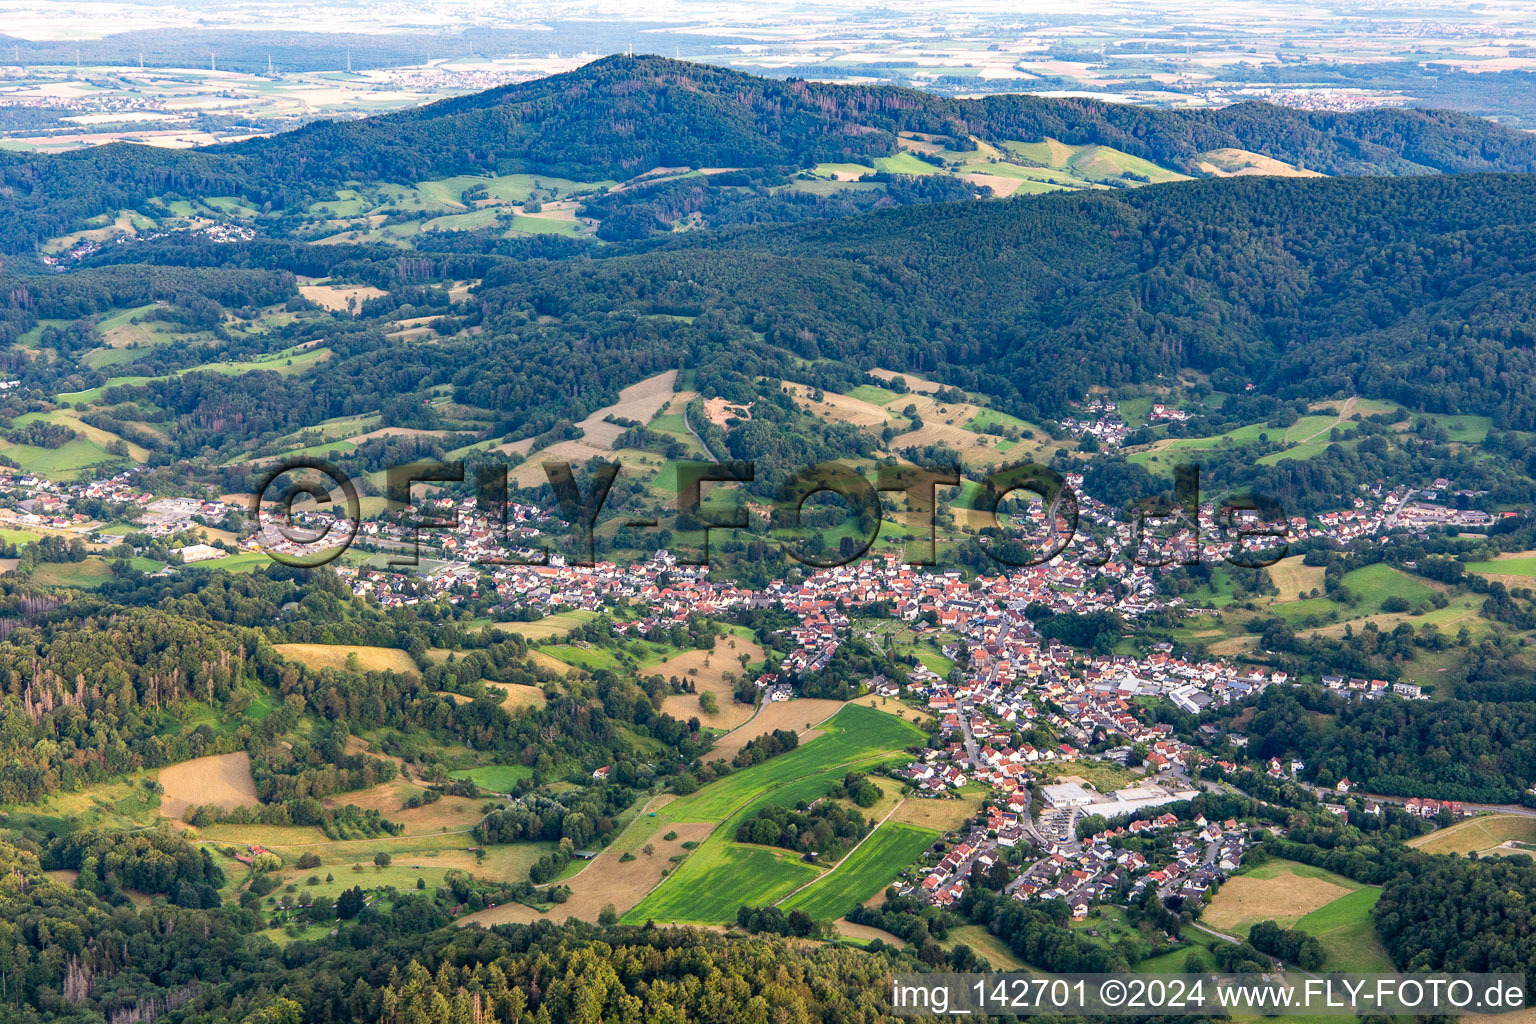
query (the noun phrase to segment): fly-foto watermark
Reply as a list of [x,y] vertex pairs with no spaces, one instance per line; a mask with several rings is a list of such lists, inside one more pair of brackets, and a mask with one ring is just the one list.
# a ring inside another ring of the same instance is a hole
[[[874,480],[844,462],[824,462],[787,475],[768,504],[774,537],[790,558],[815,569],[846,565],[864,556],[879,537],[888,508],[882,495],[898,495],[905,505],[906,525],[902,556],[908,566],[936,566],[941,488],[961,486],[961,467],[877,466]],[[1213,530],[1202,525],[1198,466],[1175,466],[1172,502],[1143,501],[1130,510],[1128,558],[1148,568],[1220,559],[1243,568],[1263,568],[1286,556],[1284,517],[1272,503],[1253,500],[1228,502],[1217,511]],[[1026,461],[993,471],[974,482],[967,512],[975,543],[996,563],[1019,568],[1048,563],[1064,554],[1080,532],[1081,500],[1064,475],[1051,467]],[[270,468],[254,490],[251,512],[258,534],[270,528],[283,543],[267,549],[273,560],[296,568],[323,565],[339,557],[356,539],[362,518],[360,489],[351,476],[325,459],[299,455]],[[737,487],[757,481],[756,462],[678,461],[668,467],[676,481],[671,532],[692,550],[678,557],[679,564],[709,565],[710,531],[741,530],[749,526],[745,501],[723,510],[705,505],[704,486]],[[595,565],[595,531],[623,465],[593,460],[584,486],[570,461],[545,461],[540,465],[556,502],[549,510],[570,528],[567,564]],[[395,564],[416,564],[422,532],[460,529],[459,515],[427,515],[413,496],[415,485],[441,486],[467,483],[465,462],[418,461],[386,469],[386,514],[398,530],[405,551]],[[512,548],[508,470],[503,464],[480,464],[473,473],[475,515]],[[845,502],[853,529],[816,527],[805,524],[807,502],[825,493]],[[1033,495],[1041,510],[1039,527],[1026,532],[1001,510],[1010,495]],[[478,559],[490,565],[548,565],[547,540],[521,546],[529,551]],[[336,510],[321,530],[298,523],[294,503],[303,496]],[[662,529],[656,516],[619,516],[620,526],[639,531]],[[1180,540],[1172,554],[1153,540],[1153,530],[1173,528]],[[1077,557],[1089,567],[1109,561],[1108,551],[1082,550]]]

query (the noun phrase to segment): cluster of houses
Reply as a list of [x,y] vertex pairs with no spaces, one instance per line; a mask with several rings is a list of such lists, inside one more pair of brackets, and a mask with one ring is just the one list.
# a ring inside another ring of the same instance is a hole
[[1119,447],[1123,445],[1130,430],[1120,416],[1114,403],[1095,396],[1080,406],[1082,416],[1067,416],[1061,420],[1061,427],[1075,438],[1093,437],[1104,447]]
[[1389,682],[1385,680],[1325,675],[1321,680],[1325,688],[1351,696],[1366,699],[1378,699],[1390,693],[1405,699],[1422,700],[1429,699],[1428,694],[1421,685],[1407,682]]
[[196,238],[219,243],[228,243],[254,240],[257,234],[254,228],[234,223],[218,222],[189,230],[165,231],[137,234],[117,234],[104,239],[82,239],[61,254],[43,254],[39,257],[45,265],[59,272],[64,272],[67,262],[78,261],[100,252],[109,247],[169,237],[173,235]]
[[[1241,866],[1248,839],[1247,828],[1234,819],[1214,823],[1199,815],[1192,821],[1182,820],[1170,812],[1155,817],[1137,818],[1086,837],[1081,844],[1059,844],[1012,876],[1002,891],[1020,902],[1058,900],[1066,903],[1075,919],[1086,918],[1092,905],[1139,896],[1147,886],[1155,886],[1161,898],[1199,899]],[[984,825],[974,826],[964,838],[954,843],[936,863],[922,869],[918,881],[899,887],[902,894],[917,893],[934,906],[949,906],[962,897],[975,869],[989,870],[1004,856],[1000,848],[1013,848],[1023,833],[1014,812],[993,809]],[[1171,855],[1167,861],[1154,866],[1143,852],[1128,848],[1125,839],[1170,832]]]
[[1155,424],[1161,422],[1187,422],[1191,417],[1187,411],[1171,407],[1161,403],[1153,403],[1149,410],[1148,417],[1149,424]]

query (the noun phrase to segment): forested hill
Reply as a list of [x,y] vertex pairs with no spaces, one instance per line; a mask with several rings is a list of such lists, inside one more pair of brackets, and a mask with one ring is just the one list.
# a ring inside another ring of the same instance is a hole
[[1425,410],[1490,413],[1510,428],[1536,429],[1536,193],[1526,175],[1462,175],[1402,178],[1215,180],[1111,192],[1064,193],[1035,199],[906,207],[824,223],[683,238],[658,251],[606,260],[505,268],[486,277],[492,302],[528,301],[540,314],[584,316],[659,313],[705,314],[752,331],[800,357],[910,370],[995,397],[1020,416],[1059,415],[1090,386],[1142,382],[1189,366],[1282,395],[1317,397],[1350,391],[1388,397]]
[[1171,111],[1088,100],[1009,95],[955,101],[908,89],[765,79],[732,70],[662,58],[612,56],[576,71],[358,122],[325,122],[290,134],[226,147],[229,153],[259,155],[286,178],[306,173],[412,181],[472,169],[553,173],[575,178],[628,178],[656,167],[803,167],[820,162],[893,155],[898,131],[942,135],[963,143],[973,135],[987,141],[1057,139],[1072,144],[1104,144],[1188,174],[1198,174],[1198,155],[1222,148],[1244,149],[1328,174],[1536,171],[1536,137],[1461,114],[1390,109],[1338,115],[1250,103],[1215,110]]
[[828,162],[867,161],[899,153],[897,132],[923,133],[955,151],[973,151],[981,144],[1029,145],[1049,139],[1071,146],[1098,145],[1156,165],[1158,173],[1208,174],[1210,153],[1237,152],[1329,175],[1536,171],[1536,137],[1461,114],[1385,109],[1349,114],[1306,112],[1253,103],[1216,110],[1167,111],[1081,99],[998,96],[976,101],[947,99],[912,90],[764,79],[720,68],[660,58],[614,56],[570,73],[449,100],[411,111],[348,122],[326,122],[278,136],[200,151],[167,151],[122,144],[53,155],[0,154],[0,214],[8,223],[0,251],[26,252],[98,215],[138,207],[154,196],[234,196],[263,211],[297,211],[345,181],[415,182],[463,174],[524,172],[589,180],[625,181],[656,168],[732,168],[780,173]]

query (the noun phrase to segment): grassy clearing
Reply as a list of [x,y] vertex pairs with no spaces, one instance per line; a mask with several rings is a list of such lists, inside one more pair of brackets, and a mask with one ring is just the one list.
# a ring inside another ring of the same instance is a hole
[[530,777],[533,773],[532,769],[524,765],[495,765],[449,772],[450,777],[456,779],[469,779],[482,788],[492,793],[509,793],[519,780]]
[[855,850],[814,883],[794,894],[782,903],[784,910],[801,909],[817,920],[835,920],[883,890],[930,845],[940,837],[941,832],[888,822],[881,826]]
[[391,671],[402,674],[418,674],[419,670],[414,660],[405,651],[380,647],[295,643],[273,645],[275,649],[286,658],[297,661],[313,669],[332,668],[346,668],[350,656],[356,654],[358,669],[365,671]]
[[1382,602],[1391,597],[1403,597],[1412,608],[1430,600],[1434,592],[1431,588],[1415,577],[1385,564],[1377,563],[1346,573],[1341,580],[1342,584],[1374,610],[1379,610]]
[[113,574],[107,563],[100,558],[93,556],[80,562],[70,563],[39,563],[33,572],[32,582],[47,586],[55,586],[88,589],[98,586],[112,578]]
[[1015,954],[1003,941],[980,925],[965,925],[949,930],[948,936],[940,945],[947,951],[963,944],[988,960],[994,970],[1022,972],[1032,972],[1029,966]]

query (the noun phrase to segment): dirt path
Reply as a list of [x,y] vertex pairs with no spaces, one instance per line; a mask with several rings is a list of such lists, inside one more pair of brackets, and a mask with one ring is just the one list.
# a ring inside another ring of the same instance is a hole
[[1320,429],[1313,434],[1294,443],[1292,447],[1307,443],[1341,425],[1348,417],[1356,404],[1358,396],[1351,396],[1343,404],[1334,422]]

